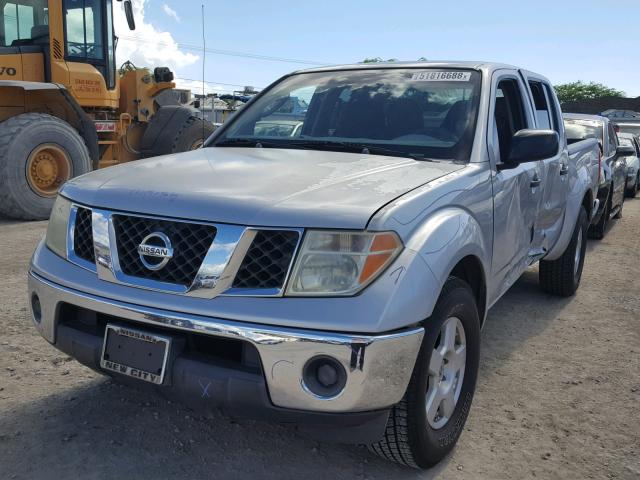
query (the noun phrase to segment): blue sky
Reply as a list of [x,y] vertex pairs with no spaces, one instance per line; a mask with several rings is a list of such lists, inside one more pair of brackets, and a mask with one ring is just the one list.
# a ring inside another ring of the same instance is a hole
[[[514,0],[450,0],[445,2],[429,0],[364,1],[236,0],[205,0],[207,44],[208,48],[324,63],[351,63],[373,56],[411,60],[424,56],[429,59],[483,60],[510,63],[547,75],[554,84],[577,80],[601,82],[624,91],[630,96],[640,96],[640,0],[618,0],[614,2],[587,0],[540,0],[525,3]],[[133,0],[137,6],[140,28],[135,32],[123,31],[121,21],[115,23],[122,38],[120,59],[129,54],[138,63],[163,62],[174,69],[179,78],[200,80],[202,73],[202,53],[187,46],[202,45],[201,19],[200,12],[202,0]],[[221,83],[264,87],[283,74],[309,65],[256,59],[207,53],[205,77],[211,88],[231,90],[235,87]],[[181,80],[182,85],[198,88],[198,83]],[[144,42],[132,41],[130,37],[142,38]]]

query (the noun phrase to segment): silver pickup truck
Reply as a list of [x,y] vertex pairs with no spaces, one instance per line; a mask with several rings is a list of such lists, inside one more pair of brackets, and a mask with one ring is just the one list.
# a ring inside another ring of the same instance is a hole
[[[344,66],[309,70],[288,75],[272,84],[212,136],[201,150],[151,159],[97,171],[66,183],[55,204],[46,236],[34,253],[29,272],[29,302],[34,326],[49,343],[83,363],[122,382],[146,385],[196,408],[221,409],[232,414],[290,423],[319,438],[369,444],[373,452],[414,468],[432,466],[454,447],[469,413],[478,371],[481,328],[491,307],[531,264],[538,262],[541,288],[552,294],[571,296],[579,286],[585,254],[587,227],[597,206],[598,141],[589,139],[567,146],[560,108],[551,84],[542,76],[507,65],[447,62]],[[266,135],[256,125],[282,120],[302,122],[298,135]],[[291,112],[291,98],[304,107]]]

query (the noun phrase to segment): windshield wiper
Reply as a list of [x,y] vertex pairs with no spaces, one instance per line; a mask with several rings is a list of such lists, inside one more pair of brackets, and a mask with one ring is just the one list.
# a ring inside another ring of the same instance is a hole
[[382,155],[413,158],[414,160],[434,162],[435,161],[419,153],[412,153],[391,149],[373,144],[367,144],[363,143],[327,140],[294,140],[272,141],[260,139],[244,138],[227,138],[213,145],[217,146],[230,146],[264,148],[292,148],[313,149],[334,150],[365,154]]

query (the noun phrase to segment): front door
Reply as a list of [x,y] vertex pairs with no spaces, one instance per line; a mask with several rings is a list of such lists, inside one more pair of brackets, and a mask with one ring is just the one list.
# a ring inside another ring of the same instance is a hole
[[494,237],[492,267],[493,276],[496,280],[494,291],[490,292],[491,298],[497,298],[516,281],[529,264],[529,254],[536,231],[536,220],[542,197],[541,179],[543,162],[528,162],[511,169],[501,169],[502,160],[509,155],[513,135],[519,130],[529,128],[532,123],[529,106],[525,100],[524,87],[521,79],[511,74],[494,78],[492,89],[493,94],[488,142],[490,156],[496,168],[493,178],[494,200]]

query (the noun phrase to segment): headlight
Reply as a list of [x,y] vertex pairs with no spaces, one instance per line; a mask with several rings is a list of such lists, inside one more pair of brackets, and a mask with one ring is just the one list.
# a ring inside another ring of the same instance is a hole
[[46,235],[46,246],[58,255],[66,259],[67,257],[67,235],[68,223],[71,206],[71,202],[63,197],[58,195],[54,204],[50,217]]
[[397,256],[402,248],[402,243],[394,232],[359,232],[307,231],[301,249],[298,255],[286,293],[292,296],[342,296],[355,294],[376,278]]

